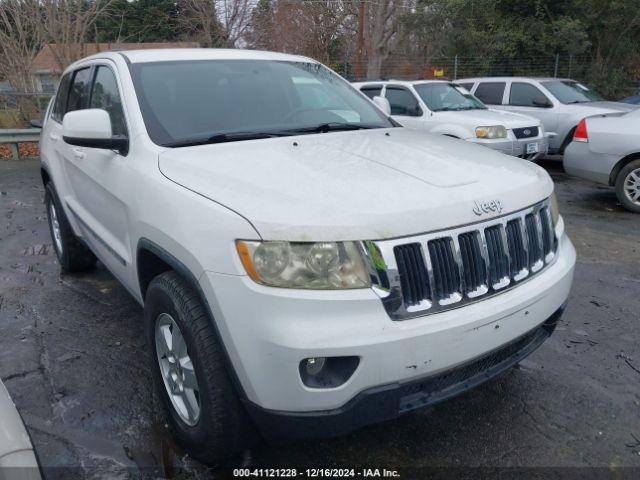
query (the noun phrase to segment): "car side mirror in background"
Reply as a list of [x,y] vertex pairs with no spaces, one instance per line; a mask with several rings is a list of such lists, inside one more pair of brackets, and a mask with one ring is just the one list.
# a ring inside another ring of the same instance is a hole
[[32,128],[36,128],[41,129],[43,126],[43,120],[36,119],[32,119],[29,123]]
[[384,112],[387,116],[391,115],[391,109],[389,101],[385,98],[381,96],[377,96],[373,97],[373,103]]
[[538,97],[532,100],[534,101],[532,102],[535,107],[544,108],[550,108],[553,106],[549,100],[547,98],[543,97]]
[[125,136],[119,135],[115,137],[112,133],[112,127],[110,117],[107,111],[100,109],[87,109],[73,111],[66,114],[63,119],[63,140],[70,145],[93,148],[116,150],[122,155],[128,154],[129,144],[128,140]]

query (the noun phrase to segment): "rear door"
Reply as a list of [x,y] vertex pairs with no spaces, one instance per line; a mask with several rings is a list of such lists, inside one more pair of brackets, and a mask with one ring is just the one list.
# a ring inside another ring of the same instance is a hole
[[[130,284],[127,275],[131,275],[131,269],[126,269],[132,262],[131,244],[129,240],[129,209],[131,192],[124,188],[131,168],[131,155],[124,157],[117,152],[111,150],[67,145],[69,151],[65,158],[67,177],[71,186],[72,196],[68,201],[69,208],[78,220],[84,235],[94,251],[108,268],[126,284]],[[69,95],[67,113],[73,109],[94,108],[106,110],[110,116],[113,135],[128,135],[127,122],[121,98],[120,89],[115,71],[110,64],[95,64],[80,76],[77,72],[72,82]]]
[[512,81],[509,87],[508,98],[508,110],[519,113],[531,116],[540,120],[544,126],[546,132],[555,132],[558,127],[558,115],[552,100],[535,85],[527,82]]
[[420,128],[424,125],[422,118],[424,113],[415,94],[405,87],[398,85],[387,85],[384,91],[385,98],[388,100],[391,108],[391,114],[392,118],[398,121],[402,125],[409,128]]
[[506,81],[480,81],[478,84],[473,94],[485,104],[491,108],[496,109],[505,109],[503,105],[505,91],[506,89]]

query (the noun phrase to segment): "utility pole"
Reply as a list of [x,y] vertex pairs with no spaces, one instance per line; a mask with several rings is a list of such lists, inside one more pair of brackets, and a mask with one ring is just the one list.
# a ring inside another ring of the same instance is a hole
[[359,4],[358,23],[357,45],[356,54],[356,64],[355,66],[356,80],[362,80],[364,77],[363,66],[364,68],[364,57],[365,45],[364,30],[366,9],[365,0],[360,0]]
[[556,54],[555,59],[554,76],[554,78],[557,78],[558,74],[559,60],[559,54]]

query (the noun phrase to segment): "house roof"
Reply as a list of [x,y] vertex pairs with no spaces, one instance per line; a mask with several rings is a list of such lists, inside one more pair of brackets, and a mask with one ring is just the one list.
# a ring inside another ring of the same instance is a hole
[[[144,50],[155,49],[178,48],[197,48],[201,45],[197,42],[167,42],[165,43],[93,43],[79,44],[75,45],[81,53],[81,57],[83,57],[106,51],[121,50]],[[32,65],[32,73],[38,73],[61,74],[64,68],[61,69],[56,59],[56,50],[60,47],[56,44],[46,44],[36,56]]]

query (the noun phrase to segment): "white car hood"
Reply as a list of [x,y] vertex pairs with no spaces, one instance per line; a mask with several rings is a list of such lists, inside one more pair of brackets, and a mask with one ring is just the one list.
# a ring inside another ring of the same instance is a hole
[[439,122],[446,123],[451,123],[468,127],[473,132],[478,126],[485,126],[502,125],[508,129],[540,126],[540,120],[526,115],[510,112],[498,110],[487,109],[485,110],[444,111],[437,113],[437,118]]
[[553,183],[545,171],[532,163],[463,141],[400,128],[331,133],[217,144],[165,150],[159,156],[159,168],[168,179],[213,200],[244,216],[265,240],[311,241],[385,239],[447,228],[479,221],[499,214],[494,212],[478,217],[473,211],[476,202],[499,200],[504,207],[503,214],[527,207],[549,196],[553,189]]

